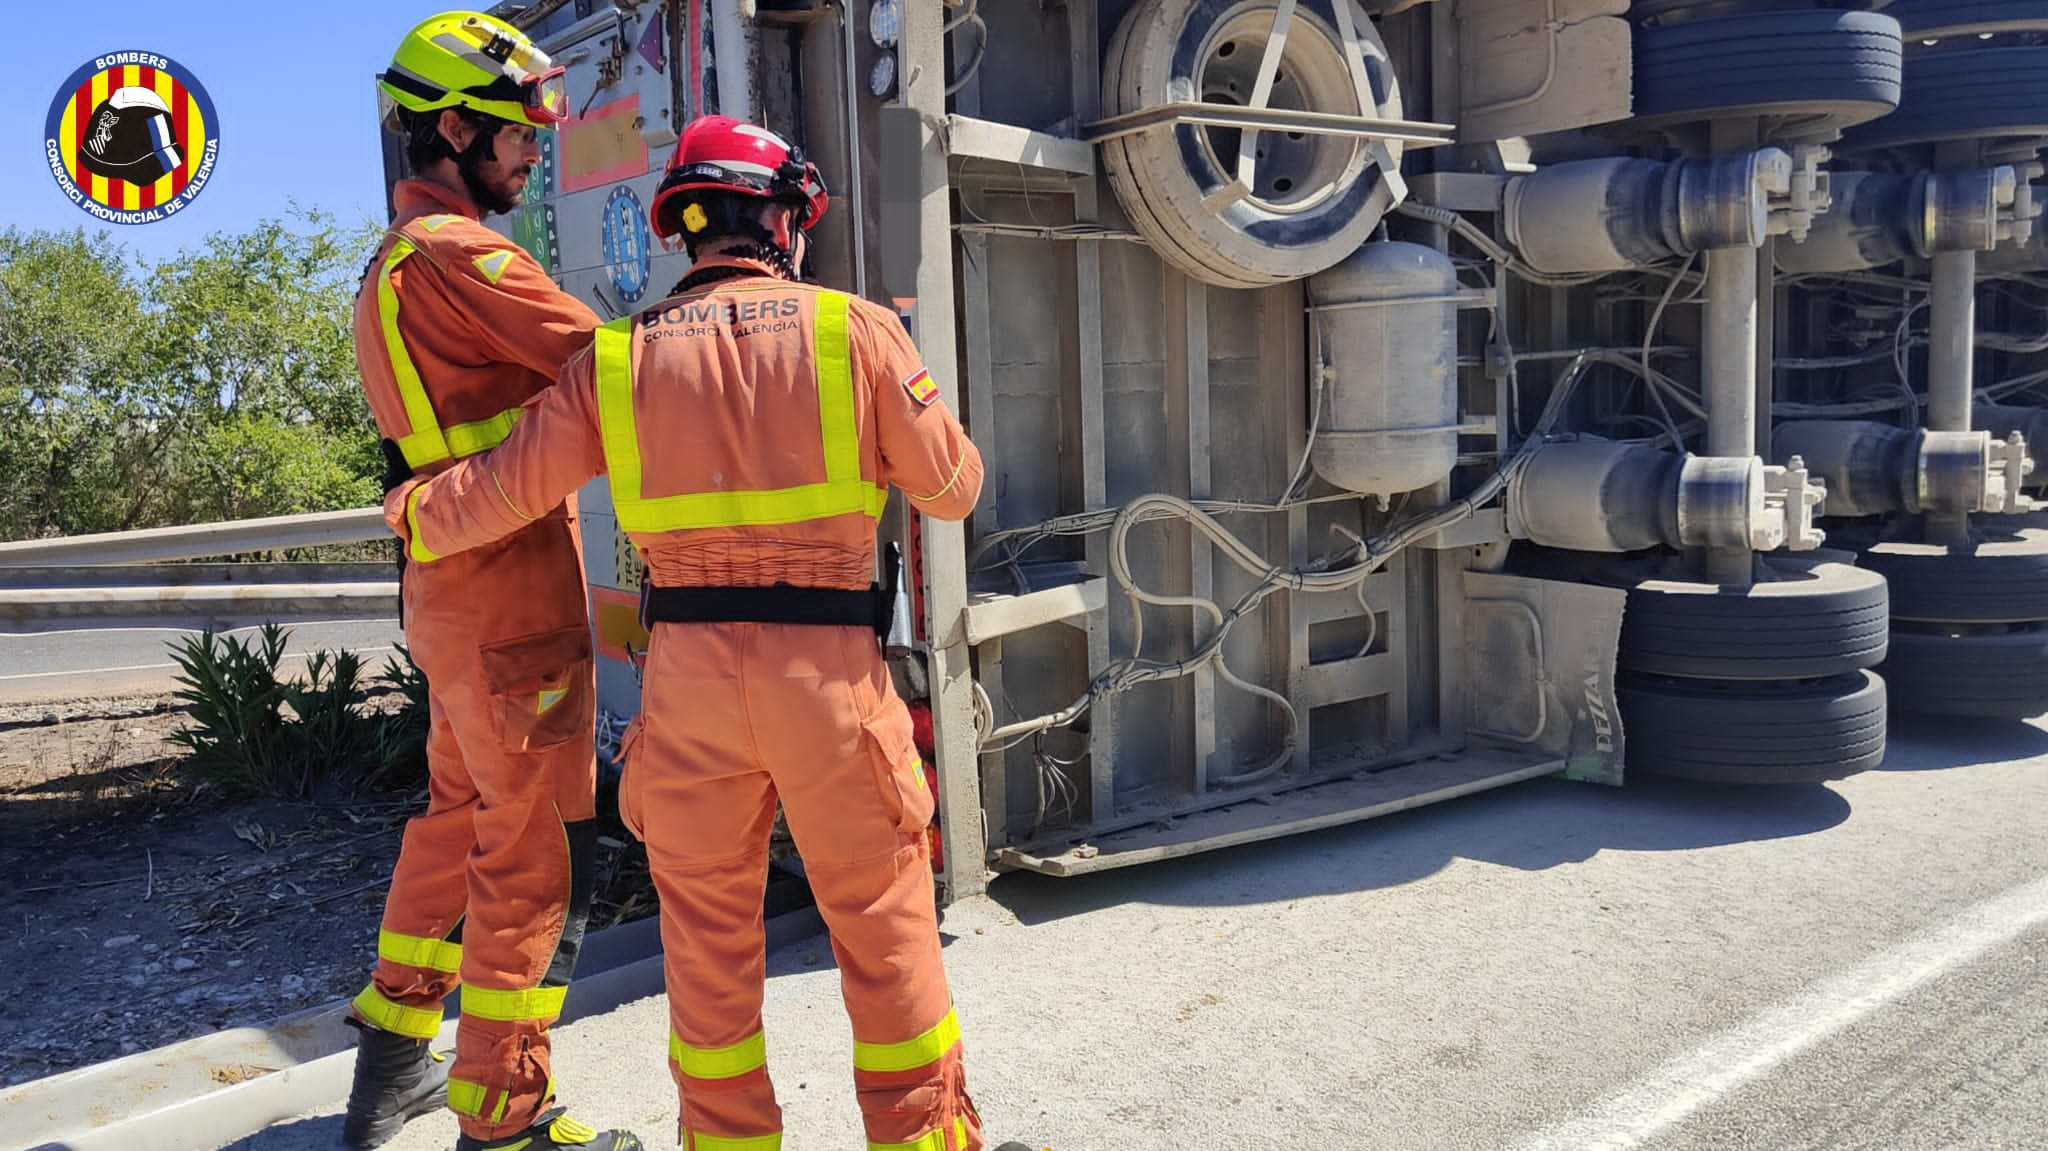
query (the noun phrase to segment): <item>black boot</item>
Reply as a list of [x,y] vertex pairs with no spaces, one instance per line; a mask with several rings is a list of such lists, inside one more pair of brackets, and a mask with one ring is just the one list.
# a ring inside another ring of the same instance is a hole
[[446,1106],[449,1067],[444,1058],[429,1052],[428,1043],[349,1020],[360,1032],[353,1083],[343,1123],[343,1144],[362,1151],[380,1146],[394,1137],[408,1120]]
[[579,1151],[645,1151],[642,1142],[631,1133],[619,1130],[597,1131],[566,1116],[566,1108],[556,1107],[544,1112],[523,1132],[488,1142],[463,1135],[457,1139],[456,1151],[493,1151],[516,1148],[520,1151],[556,1151],[561,1148]]

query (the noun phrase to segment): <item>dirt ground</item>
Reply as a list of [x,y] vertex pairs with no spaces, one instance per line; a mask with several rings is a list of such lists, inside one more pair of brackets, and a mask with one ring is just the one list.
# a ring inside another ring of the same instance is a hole
[[[424,794],[335,803],[232,800],[183,772],[169,736],[186,718],[171,698],[164,695],[0,708],[0,928],[0,1087],[225,1028],[253,1024],[356,993],[374,962],[376,926],[405,819],[424,804]],[[638,847],[609,836],[602,843],[593,929],[653,912]]]

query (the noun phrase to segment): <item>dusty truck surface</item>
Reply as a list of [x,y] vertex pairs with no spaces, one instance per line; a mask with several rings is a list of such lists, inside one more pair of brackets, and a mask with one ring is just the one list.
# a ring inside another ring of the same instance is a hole
[[[818,160],[835,199],[814,243],[817,279],[895,307],[987,460],[988,480],[968,524],[925,522],[893,497],[881,531],[905,546],[911,625],[889,648],[937,789],[940,898],[961,899],[1007,869],[1071,876],[1355,821],[1551,774],[1612,785],[1637,772],[1743,785],[1838,780],[1881,762],[1890,708],[2027,716],[2048,709],[2048,544],[2029,516],[2047,298],[2034,188],[2048,131],[2048,3],[1805,4],[1749,0],[642,0],[498,6],[567,68],[573,118],[551,134],[522,206],[491,221],[606,318],[657,305],[688,263],[651,240],[645,211],[684,123],[713,111],[765,122]],[[606,745],[638,706],[640,564],[599,480],[580,492]]]

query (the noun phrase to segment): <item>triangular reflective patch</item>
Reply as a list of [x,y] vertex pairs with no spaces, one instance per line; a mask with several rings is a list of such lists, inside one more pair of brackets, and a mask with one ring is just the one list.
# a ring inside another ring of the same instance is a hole
[[436,214],[421,218],[420,224],[430,233],[436,231],[441,227],[461,217],[455,214]]
[[538,703],[536,714],[544,713],[557,704],[567,693],[566,689],[558,690],[543,690],[538,695]]
[[475,257],[473,261],[489,282],[495,285],[504,273],[514,255],[511,249],[502,249],[481,256]]

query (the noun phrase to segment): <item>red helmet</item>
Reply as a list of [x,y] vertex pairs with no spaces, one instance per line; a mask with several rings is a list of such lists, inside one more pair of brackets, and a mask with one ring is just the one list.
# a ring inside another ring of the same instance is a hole
[[[679,227],[664,222],[664,210],[671,198],[689,199],[683,194],[695,190],[734,192],[766,198],[798,201],[805,206],[797,226],[808,231],[824,215],[830,200],[819,170],[796,148],[768,129],[721,115],[696,118],[684,130],[648,213],[655,234],[666,240],[678,235]],[[689,226],[686,216],[680,223]]]

